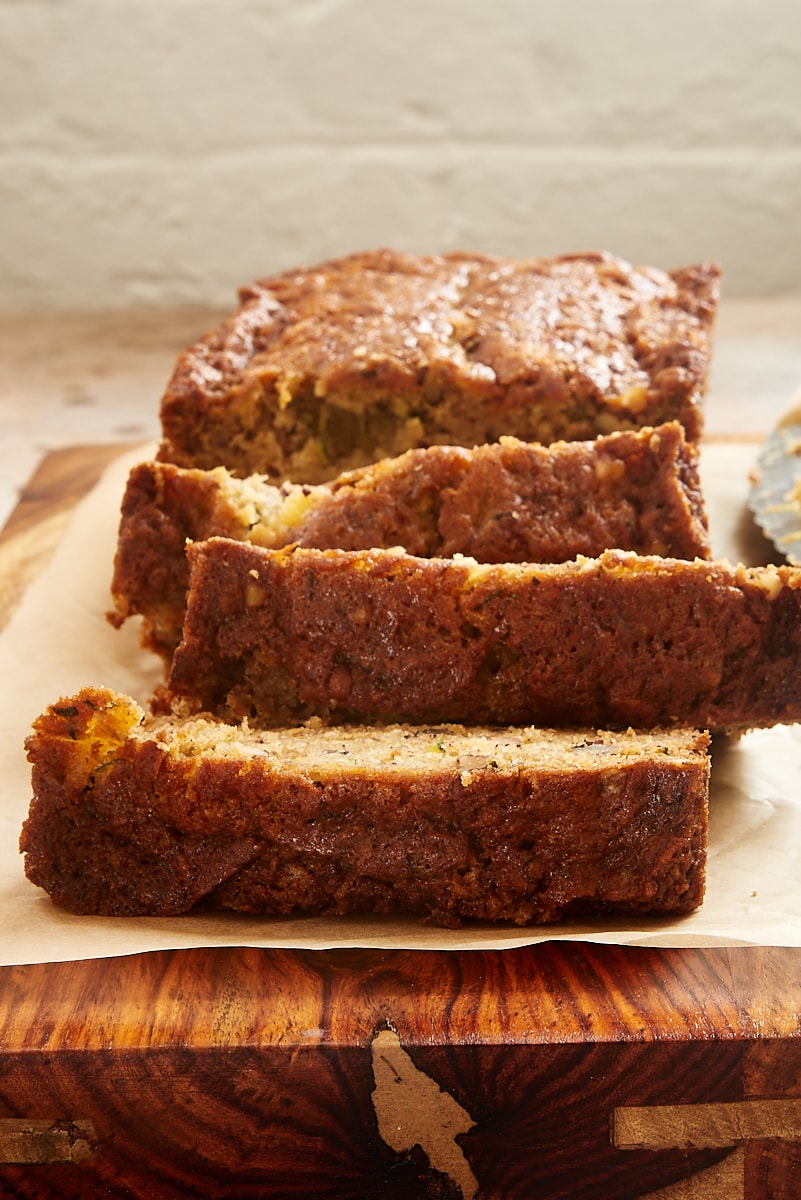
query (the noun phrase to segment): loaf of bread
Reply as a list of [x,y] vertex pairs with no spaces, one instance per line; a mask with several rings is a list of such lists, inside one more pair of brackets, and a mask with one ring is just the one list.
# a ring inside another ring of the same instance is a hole
[[564,564],[479,564],[469,559],[424,559],[386,550],[342,551],[291,547],[275,551],[219,537],[189,547],[191,577],[183,639],[175,654],[163,703],[266,723],[285,723],[315,714],[349,720],[388,720],[647,728],[685,724],[716,730],[770,725],[801,720],[801,569],[786,566],[748,569],[719,562],[675,560],[616,551]]
[[207,472],[158,462],[141,463],[131,471],[124,497],[111,591],[115,607],[109,618],[117,627],[134,614],[142,615],[142,643],[169,661],[180,639],[189,577],[185,544],[219,535],[277,549],[287,544],[350,550],[402,546],[411,554],[423,557],[469,555],[483,562],[555,562],[617,548],[681,558],[709,557],[709,540],[695,448],[687,444],[682,427],[674,421],[655,429],[615,433],[589,441],[562,442],[546,447],[509,438],[472,449],[441,446],[415,450],[344,475],[329,484],[271,486],[259,475],[240,480],[223,467]]
[[130,698],[105,689],[89,688],[54,705],[37,720],[27,743],[34,795],[21,837],[27,876],[73,914],[166,916],[222,908],[250,914],[393,913],[449,927],[471,919],[527,925],[592,913],[681,914],[702,903],[705,875],[709,765],[707,735],[688,730],[643,734],[513,728],[303,726],[259,732],[203,718],[148,718]]
[[272,481],[321,482],[347,470],[421,446],[440,444],[471,446],[497,441],[502,434],[547,443],[679,420],[692,442],[699,438],[719,280],[719,268],[709,263],[670,272],[633,266],[604,252],[525,261],[467,253],[424,257],[382,250],[362,253],[260,281],[241,291],[239,310],[180,356],[162,399],[160,459],[186,467],[209,469],[222,465],[239,475],[268,474]]

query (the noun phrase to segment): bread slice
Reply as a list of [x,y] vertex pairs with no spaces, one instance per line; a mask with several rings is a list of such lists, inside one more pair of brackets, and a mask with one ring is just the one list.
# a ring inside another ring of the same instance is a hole
[[346,552],[292,547],[274,551],[227,539],[211,539],[188,548],[192,572],[183,639],[172,661],[167,699],[189,709],[276,724],[318,715],[351,720],[388,720],[647,728],[687,724],[715,730],[801,720],[801,569],[786,566],[748,569],[721,562],[683,561],[614,551],[564,564],[478,564],[468,559],[424,559],[384,550]]
[[693,911],[704,898],[709,764],[707,735],[688,730],[642,734],[512,728],[308,726],[259,732],[210,720],[147,717],[131,699],[106,689],[88,688],[46,710],[27,741],[34,795],[21,837],[27,876],[64,909],[83,914],[168,916],[202,910],[228,909],[252,914],[366,913],[405,914],[448,927],[472,919],[524,925],[595,913],[680,914]]
[[329,484],[270,486],[261,475],[239,480],[222,467],[206,472],[158,462],[139,463],[131,472],[124,497],[111,590],[115,607],[109,618],[117,627],[133,614],[143,615],[142,642],[169,661],[180,639],[189,577],[185,543],[220,535],[275,548],[291,543],[321,548],[364,549],[402,545],[411,554],[428,557],[465,554],[484,562],[569,560],[579,554],[594,556],[611,547],[684,558],[709,557],[709,540],[695,448],[687,444],[682,427],[674,421],[658,428],[610,434],[587,442],[562,442],[545,447],[508,438],[470,450],[447,445],[415,450],[344,475]]
[[442,444],[470,446],[497,441],[501,434],[546,443],[679,420],[691,441],[699,439],[720,272],[713,263],[668,272],[634,266],[605,252],[524,260],[474,254],[411,255],[381,250],[357,254],[259,281],[240,292],[240,309],[180,356],[161,402],[161,460],[208,470],[222,464],[240,476],[266,472],[273,481],[321,482],[349,469],[420,446]]

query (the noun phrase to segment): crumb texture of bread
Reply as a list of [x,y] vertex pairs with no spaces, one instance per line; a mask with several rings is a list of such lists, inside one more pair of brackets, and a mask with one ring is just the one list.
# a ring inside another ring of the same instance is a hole
[[222,467],[207,472],[159,462],[140,463],[130,473],[123,502],[111,590],[115,606],[110,618],[117,626],[134,614],[143,616],[142,642],[169,661],[180,639],[189,577],[185,545],[219,535],[277,549],[290,543],[318,548],[356,550],[402,546],[412,555],[426,557],[465,555],[483,562],[561,562],[581,555],[593,557],[611,548],[689,559],[710,556],[708,529],[699,476],[697,450],[687,443],[682,426],[675,422],[653,429],[614,433],[590,441],[559,442],[547,447],[508,438],[469,450],[449,445],[418,449],[341,476],[329,484],[272,486],[260,475],[241,480]]
[[183,638],[174,656],[163,704],[277,725],[316,715],[354,721],[389,720],[646,728],[687,724],[718,731],[801,720],[801,569],[783,566],[752,568],[702,560],[690,562],[614,551],[564,564],[481,564],[469,559],[423,559],[392,551],[325,551],[295,547],[274,551],[227,539],[213,538],[190,547],[191,579]]
[[419,257],[386,249],[364,252],[259,281],[241,291],[239,309],[180,356],[162,398],[160,460],[207,470],[223,464],[237,475],[266,474],[274,481],[317,483],[376,460],[431,444],[480,445],[507,435],[547,444],[679,420],[693,443],[700,437],[721,271],[711,262],[669,272],[630,264],[606,252],[522,260],[460,253]]
[[188,718],[148,716],[127,696],[95,686],[56,703],[38,718],[26,745],[32,766],[33,798],[20,840],[27,876],[65,910],[82,914],[166,916],[223,909],[259,915],[397,913],[450,928],[471,920],[531,925],[587,914],[684,914],[701,904],[705,885],[709,771],[708,734],[686,729],[650,733],[405,725],[342,727],[315,722],[286,729],[257,730],[200,716]]

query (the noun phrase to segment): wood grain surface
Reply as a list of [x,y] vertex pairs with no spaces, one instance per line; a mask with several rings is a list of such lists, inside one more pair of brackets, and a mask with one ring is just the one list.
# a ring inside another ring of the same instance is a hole
[[[483,952],[300,951],[233,948],[166,951],[99,960],[0,968],[0,1197],[396,1197],[645,1200],[796,1200],[801,1194],[801,951],[778,948],[651,949],[550,941],[533,947]],[[45,461],[0,540],[0,573],[33,577],[57,541],[58,524],[116,451],[114,447],[66,451]]]
[[112,445],[108,446],[76,446],[54,451],[46,456],[24,490],[17,505],[0,533],[0,630],[4,627],[9,617],[21,600],[28,585],[42,570],[50,558],[66,528],[76,504],[96,483],[106,466],[128,446]]

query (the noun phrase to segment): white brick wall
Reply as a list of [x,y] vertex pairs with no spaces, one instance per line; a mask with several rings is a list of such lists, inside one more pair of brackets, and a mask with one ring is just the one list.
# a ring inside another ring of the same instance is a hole
[[194,302],[228,306],[237,284],[276,269],[378,244],[423,251],[462,247],[525,255],[605,246],[634,260],[672,266],[709,256],[723,262],[727,296],[801,293],[801,4],[794,0],[286,0],[0,0],[0,308],[73,307]]

